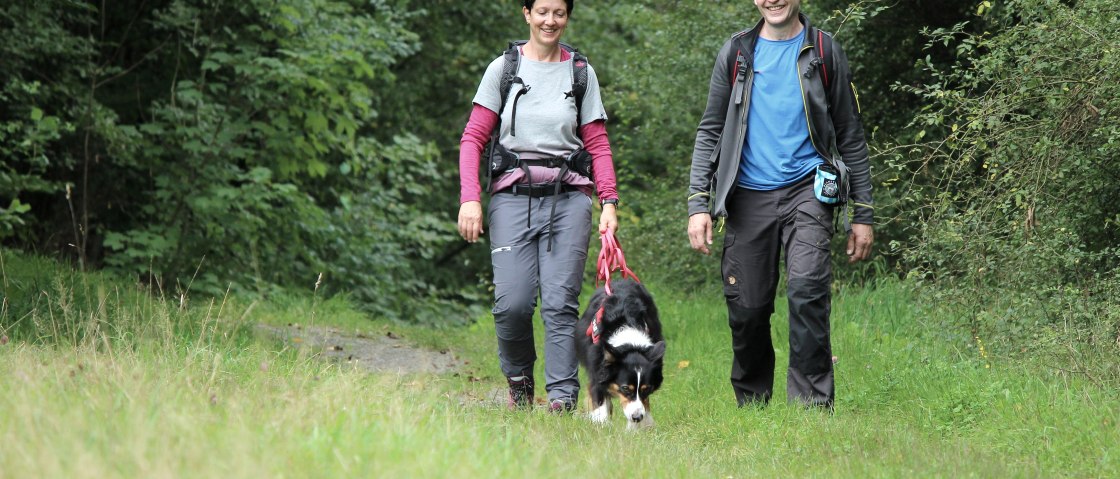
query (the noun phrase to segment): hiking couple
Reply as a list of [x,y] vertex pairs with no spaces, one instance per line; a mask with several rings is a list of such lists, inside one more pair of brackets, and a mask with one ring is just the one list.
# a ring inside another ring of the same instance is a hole
[[[800,0],[753,0],[762,19],[752,28],[732,35],[716,54],[706,108],[697,128],[688,192],[688,236],[692,249],[709,255],[715,221],[724,232],[722,276],[733,350],[731,382],[739,405],[765,405],[772,395],[775,359],[770,332],[782,250],[785,256],[790,329],[790,356],[787,374],[787,400],[832,410],[835,394],[829,329],[831,268],[829,251],[836,211],[849,229],[846,252],[850,262],[868,259],[873,241],[871,189],[868,154],[855,91],[844,52],[828,33],[815,29],[800,11]],[[479,86],[461,142],[459,233],[469,242],[477,242],[488,226],[495,291],[494,315],[500,367],[508,382],[511,408],[533,405],[535,351],[532,319],[538,296],[544,331],[544,378],[550,412],[574,411],[579,387],[574,337],[595,196],[600,201],[599,233],[616,231],[618,196],[605,112],[595,71],[584,57],[560,42],[574,9],[574,0],[524,0],[522,11],[530,36],[490,63]],[[485,217],[482,213],[480,167],[484,168],[490,199]]]

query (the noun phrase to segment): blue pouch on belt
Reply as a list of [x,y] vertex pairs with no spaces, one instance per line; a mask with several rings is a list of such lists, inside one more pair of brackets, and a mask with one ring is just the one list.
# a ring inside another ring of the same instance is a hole
[[836,166],[827,162],[821,164],[817,168],[814,180],[814,193],[818,200],[825,204],[834,205],[841,205],[846,203],[848,199],[848,175],[847,168],[842,161],[834,160]]

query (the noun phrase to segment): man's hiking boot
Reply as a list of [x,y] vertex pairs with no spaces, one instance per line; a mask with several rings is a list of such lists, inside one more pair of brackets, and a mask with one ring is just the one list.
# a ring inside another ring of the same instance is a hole
[[509,409],[525,409],[529,408],[533,405],[534,397],[534,382],[532,376],[526,375],[525,376],[509,377],[507,380],[509,387],[509,398],[508,405]]

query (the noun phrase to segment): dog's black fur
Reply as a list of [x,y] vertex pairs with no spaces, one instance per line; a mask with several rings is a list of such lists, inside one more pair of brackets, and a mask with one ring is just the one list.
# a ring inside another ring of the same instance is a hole
[[[577,325],[576,336],[577,354],[588,375],[586,389],[589,396],[589,408],[592,419],[604,423],[611,411],[610,395],[617,397],[631,427],[653,424],[649,412],[649,397],[662,385],[665,344],[656,306],[652,297],[643,285],[635,281],[623,279],[612,283],[612,295],[607,295],[603,287],[596,291]],[[586,333],[594,320],[601,305],[603,310],[599,341],[596,345]],[[628,337],[639,341],[611,343],[612,336],[627,328],[635,329]]]

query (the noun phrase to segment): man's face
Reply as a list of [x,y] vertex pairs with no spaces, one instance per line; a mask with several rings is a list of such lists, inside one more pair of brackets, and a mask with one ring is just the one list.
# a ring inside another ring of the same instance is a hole
[[753,0],[755,5],[759,10],[766,24],[773,28],[785,29],[798,20],[798,16],[800,9],[801,0]]

